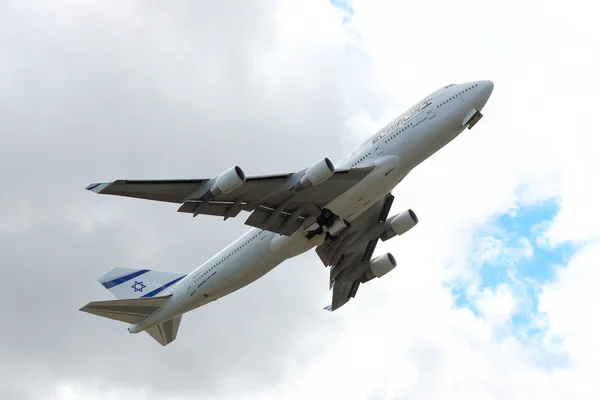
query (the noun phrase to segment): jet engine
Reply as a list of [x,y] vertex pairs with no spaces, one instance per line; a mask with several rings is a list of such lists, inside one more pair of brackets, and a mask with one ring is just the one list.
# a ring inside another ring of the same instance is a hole
[[238,166],[234,166],[221,174],[216,178],[214,183],[211,188],[210,191],[213,195],[226,194],[234,190],[244,183],[246,179],[245,175],[242,169]]
[[415,213],[410,209],[409,209],[401,213],[389,218],[386,222],[387,227],[381,237],[381,241],[385,241],[395,236],[399,236],[405,233],[412,228],[418,223],[418,219]]
[[306,170],[299,183],[301,187],[306,187],[311,185],[315,186],[323,182],[331,177],[335,172],[335,168],[332,162],[327,158],[325,158],[315,163]]
[[391,253],[387,253],[376,258],[370,261],[370,271],[376,277],[380,278],[395,268],[397,264],[395,259]]

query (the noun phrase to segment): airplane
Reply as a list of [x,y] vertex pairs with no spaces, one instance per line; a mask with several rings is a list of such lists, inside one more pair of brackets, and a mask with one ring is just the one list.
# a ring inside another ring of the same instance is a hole
[[495,87],[492,81],[483,80],[444,86],[425,97],[381,129],[335,165],[327,157],[298,172],[260,176],[247,176],[238,165],[211,179],[141,180],[117,180],[113,182],[91,184],[86,189],[95,193],[144,199],[179,204],[178,213],[219,216],[225,220],[236,217],[243,211],[250,213],[245,222],[251,229],[190,273],[181,273],[117,267],[98,279],[118,300],[90,302],[79,310],[126,323],[130,333],[146,332],[164,347],[176,339],[183,314],[236,291],[260,278],[284,261],[314,248],[325,267],[330,267],[330,290],[333,289],[331,305],[324,308],[329,311],[337,310],[355,296],[360,285],[384,276],[397,266],[395,258],[389,253],[372,258],[377,243],[402,235],[418,224],[418,218],[412,209],[388,217],[394,198],[391,192],[413,169],[458,136],[463,130],[473,128],[483,116],[481,112]]

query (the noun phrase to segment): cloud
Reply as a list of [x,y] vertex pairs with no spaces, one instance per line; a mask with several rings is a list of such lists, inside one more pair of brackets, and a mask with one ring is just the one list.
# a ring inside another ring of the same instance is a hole
[[[599,213],[595,180],[598,122],[594,118],[600,41],[588,3],[499,3],[484,10],[472,0],[449,3],[403,3],[359,0],[344,2],[303,1],[213,2],[87,4],[64,0],[49,7],[42,2],[4,2],[0,8],[0,177],[5,186],[0,201],[0,269],[5,281],[5,304],[0,310],[8,340],[0,344],[0,396],[9,398],[110,399],[240,398],[484,398],[592,398],[598,390],[593,384],[598,346],[595,321],[585,311],[594,301]],[[378,245],[377,253],[392,251],[400,265],[391,274],[361,287],[356,298],[335,313],[326,313],[328,272],[312,252],[289,261],[249,287],[184,317],[178,340],[165,349],[142,335],[128,335],[124,325],[77,312],[87,301],[111,298],[95,279],[116,265],[188,272],[246,230],[243,221],[184,217],[170,205],[93,195],[82,190],[88,183],[123,178],[211,177],[237,163],[250,175],[298,170],[323,157],[339,159],[379,127],[440,85],[476,79],[493,79],[497,86],[480,123],[414,170],[395,191],[394,213],[412,207],[421,223],[406,236]]]
[[[166,351],[145,335],[128,335],[125,325],[88,316],[76,310],[89,301],[111,298],[95,279],[116,265],[188,272],[247,229],[241,222],[188,218],[169,205],[94,196],[83,189],[90,182],[130,177],[148,178],[211,177],[237,163],[249,174],[295,171],[325,156],[342,156],[342,151],[327,151],[336,147],[340,121],[347,112],[335,90],[304,91],[306,76],[283,76],[283,82],[274,86],[266,79],[274,65],[265,62],[290,63],[278,53],[277,28],[271,3],[237,4],[241,14],[231,15],[227,5],[210,6],[189,2],[173,7],[126,2],[118,6],[92,3],[82,7],[77,2],[62,2],[47,10],[41,3],[11,4],[2,18],[3,60],[10,60],[1,71],[10,83],[3,96],[1,161],[0,176],[9,188],[1,200],[0,263],[6,283],[4,295],[19,305],[1,307],[0,314],[9,327],[9,340],[0,345],[0,365],[10,376],[0,389],[1,394],[17,392],[24,398],[39,398],[33,388],[19,386],[17,377],[41,381],[40,385],[72,388],[55,396],[92,387],[101,394],[148,390],[156,397],[194,393],[199,386],[207,396],[228,388],[247,387],[268,387],[281,380],[285,351],[293,349],[301,332],[324,318],[318,296],[327,288],[327,271],[313,260],[297,259],[248,288],[184,318],[178,341]],[[306,45],[306,54],[298,54],[296,68],[310,64],[313,51]],[[295,151],[304,140],[320,144],[304,152]],[[335,78],[334,69],[319,69],[323,79]],[[312,307],[305,301],[312,291]],[[225,22],[235,29],[222,30]]]
[[[598,361],[600,342],[598,338],[598,327],[594,320],[582,305],[597,304],[599,296],[595,287],[599,277],[597,272],[597,261],[600,254],[600,243],[596,242],[579,251],[570,259],[568,264],[558,267],[556,280],[545,285],[539,299],[541,311],[547,315],[549,333],[548,340],[560,340],[571,356],[576,367],[591,367],[591,364]],[[592,372],[590,370],[580,372]]]
[[476,300],[477,306],[485,319],[495,325],[502,325],[506,323],[515,311],[517,306],[517,301],[507,284],[500,284],[495,289],[485,288],[481,293]]

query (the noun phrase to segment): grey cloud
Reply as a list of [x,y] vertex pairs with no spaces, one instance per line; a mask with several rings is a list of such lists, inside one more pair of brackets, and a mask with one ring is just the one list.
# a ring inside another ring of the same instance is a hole
[[[337,323],[322,310],[321,297],[327,286],[327,273],[313,253],[285,263],[266,277],[239,292],[183,317],[178,340],[164,349],[144,335],[129,335],[123,324],[77,312],[88,301],[112,298],[95,280],[115,265],[189,271],[247,229],[240,220],[225,222],[207,217],[195,219],[176,213],[177,206],[94,195],[83,190],[88,183],[121,178],[210,177],[237,163],[249,174],[294,171],[326,155],[334,159],[342,155],[337,142],[341,121],[349,111],[336,93],[322,86],[306,91],[297,81],[266,94],[266,84],[252,73],[254,59],[273,50],[276,28],[270,0],[255,2],[178,2],[176,6],[165,3],[129,2],[82,5],[78,2],[57,2],[50,8],[39,2],[11,2],[0,5],[0,74],[3,83],[0,98],[0,178],[4,185],[0,201],[0,269],[5,283],[0,311],[6,338],[0,344],[0,368],[9,375],[0,385],[0,397],[37,397],[41,388],[29,393],[18,382],[25,378],[46,383],[77,382],[104,387],[129,387],[152,391],[154,399],[164,395],[206,395],[226,392],[230,383],[242,378],[251,387],[269,387],[283,378],[290,358],[300,365],[313,357],[302,348],[300,337],[314,326]],[[82,229],[82,221],[97,213],[119,217],[94,224],[90,231]],[[335,69],[327,69],[319,79],[336,79]]]
[[[12,283],[3,293],[10,300],[2,310],[2,320],[8,322],[6,331],[11,340],[3,342],[0,348],[4,361],[9,360],[16,371],[37,370],[61,380],[101,378],[108,385],[130,385],[170,392],[187,391],[200,387],[206,390],[220,388],[230,377],[245,376],[268,385],[280,378],[279,367],[302,324],[319,315],[308,315],[321,311],[313,303],[311,312],[300,299],[311,293],[317,298],[320,290],[307,281],[315,268],[307,268],[303,271],[285,268],[285,274],[280,273],[228,298],[184,316],[179,339],[167,348],[162,348],[145,335],[128,335],[123,324],[79,313],[76,308],[93,299],[111,298],[94,279],[113,264],[136,265],[137,255],[131,252],[131,242],[143,249],[159,243],[132,226],[134,221],[107,226],[87,235],[74,227],[57,220],[48,228],[35,228],[9,238],[3,237],[2,265],[14,268],[16,273],[7,280]],[[170,269],[177,269],[168,264],[170,252],[168,246],[156,263]],[[288,279],[295,284],[278,290]],[[189,239],[186,243],[192,248],[199,240]]]

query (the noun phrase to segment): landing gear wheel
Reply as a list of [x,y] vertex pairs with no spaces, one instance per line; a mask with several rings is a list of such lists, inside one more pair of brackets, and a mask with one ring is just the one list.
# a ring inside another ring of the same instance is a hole
[[328,209],[324,208],[323,207],[321,215],[317,218],[317,223],[321,226],[331,227],[335,221],[336,219],[336,215]]

